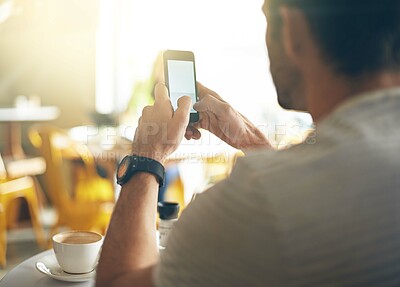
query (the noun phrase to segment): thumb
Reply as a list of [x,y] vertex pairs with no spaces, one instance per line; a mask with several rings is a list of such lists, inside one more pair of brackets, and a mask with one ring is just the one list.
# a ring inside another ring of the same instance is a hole
[[210,95],[205,95],[201,100],[195,103],[193,107],[196,111],[201,112],[206,112],[217,113],[217,112],[221,107],[221,101]]
[[185,123],[189,122],[190,110],[192,105],[192,101],[190,97],[188,96],[184,96],[178,99],[178,107],[175,112],[173,118],[178,121],[181,122],[185,122]]
[[158,103],[163,103],[167,101],[170,101],[168,93],[168,90],[166,86],[162,83],[158,83],[155,87],[154,94],[155,98],[155,102]]

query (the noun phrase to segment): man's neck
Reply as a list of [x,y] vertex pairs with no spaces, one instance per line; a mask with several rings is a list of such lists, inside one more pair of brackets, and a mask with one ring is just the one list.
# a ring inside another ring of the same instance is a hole
[[335,109],[345,101],[353,96],[382,89],[386,89],[398,86],[400,87],[400,73],[383,72],[375,75],[350,79],[346,77],[342,77],[328,73],[321,73],[311,78],[307,83],[307,94],[308,108],[315,122],[317,123],[334,111]]

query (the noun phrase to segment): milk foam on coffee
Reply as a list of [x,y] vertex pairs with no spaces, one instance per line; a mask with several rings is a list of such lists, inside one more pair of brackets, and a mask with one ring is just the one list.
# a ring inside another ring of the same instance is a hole
[[69,233],[62,235],[55,239],[56,240],[61,243],[72,244],[86,244],[96,242],[102,239],[101,235],[89,233],[83,233],[79,232],[77,233]]

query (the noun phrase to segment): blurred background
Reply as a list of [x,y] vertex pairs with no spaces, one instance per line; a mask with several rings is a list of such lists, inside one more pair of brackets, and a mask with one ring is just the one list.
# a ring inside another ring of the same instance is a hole
[[[0,176],[0,194],[21,186],[1,185],[28,178],[32,181],[28,186],[37,198],[36,203],[18,196],[7,198],[3,195],[3,212],[4,264],[8,269],[33,253],[48,247],[47,240],[59,228],[75,228],[96,229],[104,233],[103,215],[111,213],[113,207],[105,208],[104,203],[112,203],[119,194],[114,178],[116,164],[129,150],[131,140],[142,108],[152,102],[154,84],[162,80],[161,51],[166,49],[191,50],[196,55],[197,80],[217,92],[264,131],[274,146],[280,148],[302,141],[312,128],[312,120],[309,114],[281,110],[277,103],[276,94],[271,78],[265,41],[266,22],[261,10],[263,0],[118,0],[0,0],[0,149],[2,153]],[[159,196],[163,199],[178,201],[184,206],[193,198],[193,194],[229,175],[230,170],[239,153],[205,132],[203,139],[196,143],[185,141],[167,165],[169,184]],[[94,211],[90,214],[67,214],[65,206],[78,206],[86,211],[88,203]],[[34,223],[32,209],[37,209],[38,222]],[[88,222],[86,226],[75,225],[83,218]],[[58,195],[65,190],[69,200]],[[22,241],[30,243],[18,245]]]
[[246,1],[220,0],[216,1],[150,0],[146,1],[134,0],[109,1],[103,0],[57,0],[53,1],[39,0],[2,0],[2,15],[9,13],[0,25],[0,105],[5,106],[13,105],[18,95],[39,95],[42,105],[53,105],[59,107],[60,115],[55,123],[64,128],[91,123],[90,113],[95,112],[120,114],[125,111],[136,85],[151,77],[153,65],[160,51],[166,49],[192,50],[195,54],[198,80],[218,93],[255,123],[272,125],[292,120],[310,123],[309,117],[285,112],[278,107],[274,88],[270,77],[264,37],[266,25],[261,9],[262,0]]

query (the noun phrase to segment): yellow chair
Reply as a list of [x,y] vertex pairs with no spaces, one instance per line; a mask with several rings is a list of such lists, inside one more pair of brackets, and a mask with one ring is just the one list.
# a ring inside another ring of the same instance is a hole
[[228,152],[222,153],[217,154],[212,157],[208,157],[203,159],[204,165],[204,176],[208,186],[215,184],[220,181],[226,179],[230,174],[236,162],[237,158],[244,154],[240,151],[233,154]]
[[[77,143],[70,138],[65,131],[53,126],[47,125],[35,125],[29,131],[29,137],[31,142],[38,150],[43,158],[45,158],[47,167],[44,178],[45,186],[51,202],[57,211],[58,218],[50,233],[56,233],[60,226],[66,226],[72,229],[79,230],[92,230],[105,234],[110,219],[114,204],[114,191],[112,183],[108,180],[100,177],[97,173],[94,158],[87,146]],[[75,179],[72,183],[72,192],[68,190],[65,172],[65,162],[72,162],[72,171],[75,172]]]
[[[236,154],[228,153],[221,153],[217,154],[212,157],[205,157],[200,160],[203,162],[203,167],[205,187],[208,187],[228,177],[229,176],[238,157],[244,155],[239,150]],[[180,207],[179,216],[186,207],[187,200],[185,200],[185,193],[184,184],[182,179],[179,174],[178,177],[171,182],[165,192],[163,200],[166,201],[179,203]],[[193,194],[191,200],[195,198],[196,194]],[[172,162],[172,164],[179,164],[179,162]]]
[[[46,169],[46,164],[44,159],[40,157],[28,157],[20,158],[16,159],[12,157],[2,157],[2,167],[6,174],[5,176],[9,179],[14,179],[21,178],[26,176],[30,176],[34,181],[35,188],[38,202],[40,207],[44,200],[41,192],[41,188],[35,176],[40,175],[44,173]],[[21,206],[22,200],[13,200],[11,208],[8,208],[6,212],[7,227],[12,229],[16,227],[17,225],[19,215],[22,205]]]
[[26,176],[18,178],[10,178],[7,174],[4,163],[0,154],[0,229],[0,266],[6,266],[6,259],[7,241],[6,237],[7,221],[7,215],[12,213],[13,205],[16,201],[18,199],[22,198],[26,200],[28,206],[32,224],[36,237],[37,242],[40,247],[45,247],[45,239],[43,229],[39,219],[39,208],[36,189],[35,188],[35,183],[32,177]]
[[164,197],[163,201],[171,202],[175,202],[179,204],[180,207],[179,214],[180,215],[186,206],[185,204],[184,191],[184,185],[180,176],[180,174],[175,180],[171,182],[166,191]]
[[6,228],[6,224],[5,211],[2,205],[0,205],[0,265],[1,267],[5,267],[6,265],[6,253],[7,247]]

